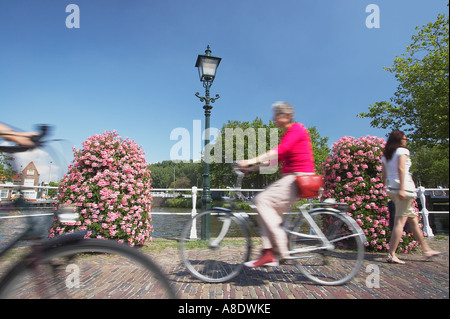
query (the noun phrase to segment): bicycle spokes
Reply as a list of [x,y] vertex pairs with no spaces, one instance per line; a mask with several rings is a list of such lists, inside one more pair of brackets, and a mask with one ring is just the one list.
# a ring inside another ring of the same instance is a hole
[[[311,219],[315,224],[311,225],[306,218],[299,218],[294,226],[293,231],[290,235],[290,249],[296,253],[293,256],[302,272],[308,278],[323,285],[336,285],[344,283],[353,277],[360,267],[363,261],[364,249],[363,243],[360,235],[351,219],[346,216],[324,210],[311,213]],[[320,229],[321,236],[318,234],[317,229]]]
[[[190,272],[196,277],[204,281],[211,282],[222,282],[230,279],[237,275],[242,267],[243,262],[247,261],[249,257],[250,247],[250,239],[246,228],[237,217],[229,213],[212,210],[200,214],[194,217],[184,228],[180,242],[180,251],[182,259]],[[210,229],[209,240],[202,240],[198,238],[193,238],[190,236],[193,225],[197,228],[197,232],[201,232],[201,223],[205,221],[205,215],[209,215],[210,225]]]

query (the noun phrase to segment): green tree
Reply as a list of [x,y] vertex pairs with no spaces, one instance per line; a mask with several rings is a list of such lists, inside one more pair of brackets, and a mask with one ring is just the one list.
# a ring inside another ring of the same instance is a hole
[[[229,121],[222,126],[221,135],[218,139],[217,145],[221,145],[222,149],[220,155],[222,156],[217,156],[216,149],[211,153],[211,157],[216,156],[216,161],[211,164],[211,184],[216,188],[234,186],[236,178],[233,172],[231,163],[234,161],[252,157],[262,153],[278,145],[280,141],[281,132],[271,120],[267,125],[259,117],[251,122]],[[328,138],[321,137],[315,126],[308,129],[311,137],[317,172],[321,172],[320,164],[325,161],[330,151],[327,144]],[[279,171],[275,171],[271,174],[264,174],[254,173],[245,178],[242,186],[245,188],[263,188],[280,177]],[[233,149],[227,149],[231,144]],[[226,138],[229,139],[227,148]],[[232,133],[232,140],[229,138]]]
[[[57,196],[57,189],[48,189],[48,195],[51,199],[52,198],[56,196]],[[60,184],[60,182],[49,182],[49,186],[56,187],[58,187]]]
[[390,101],[377,102],[369,107],[369,113],[359,113],[359,117],[372,118],[371,126],[383,128],[400,129],[412,133],[408,136],[416,145],[433,145],[440,144],[448,146],[449,140],[449,21],[449,15],[439,14],[436,21],[425,25],[420,30],[417,26],[418,33],[412,37],[412,44],[406,48],[406,52],[395,58],[393,66],[384,69],[394,74],[399,84],[396,91]]
[[173,170],[170,166],[172,162],[168,161],[164,161],[160,163],[151,164],[149,167],[150,171],[151,169],[152,182],[152,186],[155,188],[168,188],[170,184],[173,180]]
[[12,180],[12,176],[17,173],[16,172],[12,167],[12,163],[14,159],[15,158],[7,154],[0,152],[0,180],[2,181],[6,181],[11,182]]
[[322,163],[325,162],[331,151],[328,145],[328,142],[329,138],[327,137],[321,137],[315,126],[308,128],[309,133],[311,138],[314,156],[316,172],[321,174],[322,167]]
[[[252,122],[229,121],[222,126],[221,134],[217,140],[211,155],[215,159],[211,166],[211,186],[218,188],[229,187],[234,186],[236,179],[232,167],[232,163],[243,159],[253,157],[268,150],[271,146],[276,146],[279,142],[279,130],[271,120],[268,124],[264,124],[262,120],[258,117]],[[262,188],[272,181],[278,178],[279,174],[263,174],[253,173],[243,180],[243,188]],[[271,131],[272,133],[272,143],[271,140]],[[219,157],[216,153],[219,152]]]
[[[164,161],[160,163],[155,163],[149,166],[152,173],[152,184],[154,188],[188,188],[194,186],[200,186],[202,182],[202,163],[186,162]],[[185,186],[189,184],[191,185],[189,187]]]
[[422,146],[416,150],[412,160],[412,164],[411,171],[415,179],[419,185],[430,188],[434,188],[438,186],[448,187],[449,183],[449,156],[448,158],[449,151],[448,147],[435,146],[431,147]]

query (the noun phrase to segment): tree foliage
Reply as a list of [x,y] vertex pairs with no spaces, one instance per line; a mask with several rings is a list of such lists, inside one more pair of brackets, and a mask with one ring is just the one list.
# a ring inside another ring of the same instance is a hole
[[[233,187],[236,179],[236,177],[233,172],[232,165],[233,162],[254,157],[267,151],[272,147],[278,145],[280,136],[279,130],[271,120],[267,125],[259,118],[257,118],[251,122],[247,121],[242,122],[238,121],[229,121],[221,128],[221,134],[216,142],[217,146],[213,149],[214,155],[214,161],[211,165],[211,183],[217,187]],[[262,188],[279,177],[279,174],[275,169],[273,174],[266,174],[252,173],[244,179],[242,188]],[[216,152],[222,152],[219,159]],[[221,146],[221,151],[216,148]],[[271,139],[271,132],[272,134],[272,142]]]
[[11,182],[12,180],[12,176],[17,173],[13,168],[12,165],[14,159],[11,155],[0,152],[0,181],[4,181]]
[[[251,158],[261,154],[278,145],[282,135],[282,131],[271,121],[267,124],[263,122],[259,117],[251,122],[229,121],[222,127],[221,136],[218,140],[221,141],[222,149],[222,159],[211,164],[211,171],[215,173],[211,177],[212,183],[216,187],[225,187],[234,186],[235,178],[233,173],[231,164],[233,161]],[[308,129],[310,134],[315,158],[316,169],[320,172],[320,163],[326,160],[330,150],[327,144],[329,138],[325,137],[321,137],[315,126]],[[242,188],[264,188],[270,183],[280,178],[279,170],[275,169],[263,172],[265,173],[256,172],[251,174],[244,179]],[[227,148],[227,143],[222,142],[227,139],[229,140],[229,145],[232,145],[232,157],[230,156],[231,150]],[[230,138],[231,131],[234,135]]]
[[411,172],[418,185],[430,188],[434,188],[438,186],[448,187],[449,183],[449,151],[448,147],[439,147],[441,146],[429,147],[423,146],[415,150],[412,162]]
[[164,161],[159,163],[155,163],[149,166],[152,174],[152,186],[155,188],[188,188],[201,185],[202,181],[202,172],[203,172],[201,163],[185,162]]

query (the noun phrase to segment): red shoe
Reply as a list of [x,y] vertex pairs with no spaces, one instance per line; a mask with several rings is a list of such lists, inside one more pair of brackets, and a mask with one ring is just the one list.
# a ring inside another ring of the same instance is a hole
[[253,268],[254,267],[259,267],[263,266],[274,267],[279,266],[279,261],[275,258],[271,249],[265,249],[262,256],[257,260],[250,261],[243,264],[247,267]]

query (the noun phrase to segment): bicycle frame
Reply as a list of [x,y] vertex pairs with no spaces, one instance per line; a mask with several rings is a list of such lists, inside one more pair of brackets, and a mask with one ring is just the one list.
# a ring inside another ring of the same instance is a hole
[[[292,253],[297,253],[310,251],[320,249],[333,249],[334,247],[327,239],[320,229],[311,217],[306,209],[309,204],[301,206],[300,211],[303,216],[308,222],[314,230],[318,235],[308,235],[302,234],[295,232],[284,226],[282,227],[286,233],[295,235],[299,237],[315,239],[319,239],[323,242],[323,247],[315,247],[311,249],[303,249],[289,252]],[[208,244],[212,248],[218,247],[228,232],[231,222],[229,218],[224,220],[222,227],[218,236]],[[250,222],[249,219],[249,215],[245,213],[234,212],[228,209],[217,207],[213,207],[214,210],[222,211],[224,215],[228,214],[230,216],[232,215],[238,219],[245,224],[248,229]],[[292,257],[289,259],[294,259],[299,257]],[[332,210],[338,212],[340,211]],[[311,212],[316,210],[312,210]]]
[[[339,206],[346,207],[347,203],[326,202],[303,204],[299,209],[300,213],[302,216],[312,228],[309,235],[296,232],[286,226],[286,221],[282,224],[282,229],[288,234],[296,236],[300,238],[320,240],[323,246],[317,247],[317,246],[298,249],[289,252],[291,256],[287,259],[298,259],[303,257],[294,256],[294,254],[305,253],[305,252],[323,250],[332,250],[336,248],[333,242],[357,236],[361,237],[363,243],[367,242],[367,238],[361,229],[352,218],[350,218],[342,211],[330,206]],[[311,216],[315,212],[319,212],[320,211],[324,211],[335,214],[345,215],[345,217],[357,231],[356,233],[341,237],[330,241],[323,233],[320,228]],[[249,215],[245,213],[239,213],[231,210],[218,207],[212,209],[223,211],[224,213],[231,214],[243,222],[249,230],[250,228],[249,224],[253,224],[253,221],[249,219]],[[224,221],[218,237],[216,238],[210,243],[210,247],[214,248],[219,246],[221,241],[224,239],[229,229],[231,221],[229,219]],[[232,190],[236,192],[235,197],[241,197],[242,195],[240,191],[243,179],[245,174],[235,165],[234,170],[237,176],[236,187]],[[311,208],[314,206],[319,206],[316,208]]]
[[[319,203],[310,203],[299,207],[299,211],[295,213],[286,213],[286,215],[296,214],[295,218],[283,218],[282,230],[286,233],[289,255],[286,259],[295,260],[295,266],[306,278],[323,285],[340,285],[353,278],[363,263],[365,235],[354,219],[348,213],[348,205],[344,203],[337,203],[329,199]],[[249,217],[250,213],[243,212],[232,203],[231,209],[215,207],[192,217],[193,221],[186,224],[181,234],[180,247],[181,257],[189,272],[199,279],[208,282],[224,282],[237,276],[251,256],[253,243],[252,244],[253,229],[258,230],[255,221]],[[192,245],[188,244],[192,239],[190,235],[193,223],[207,215],[214,219],[214,235],[208,241]],[[234,192],[235,199],[242,199],[241,188],[242,179],[244,175],[236,168],[235,170],[238,176],[235,188],[229,190]],[[233,241],[232,237],[243,237],[243,240]]]
[[[354,226],[358,231],[357,233],[345,236],[332,241],[328,240],[314,220],[311,216],[312,213],[320,211],[325,211],[336,214],[344,214],[340,210],[323,206],[338,205],[347,205],[343,203],[315,203],[314,206],[322,206],[317,208],[308,209],[312,204],[305,204],[300,207],[299,210],[302,216],[312,228],[311,234],[304,234],[296,232],[283,225],[282,228],[287,233],[301,238],[321,240],[322,246],[318,247],[316,246],[308,248],[303,248],[288,252],[292,255],[287,259],[295,259],[304,258],[306,257],[293,256],[296,254],[321,250],[333,250],[335,247],[333,243],[335,241],[358,236],[362,238],[365,243],[366,237],[359,227],[354,222]],[[225,215],[232,215],[245,224],[249,230],[252,221],[247,213],[234,212],[229,209],[218,207],[214,207],[213,209],[218,211],[219,215],[221,211]],[[229,229],[231,223],[230,219],[225,219],[219,234],[209,245],[212,248],[218,247],[223,239],[224,239]]]
[[[310,239],[320,239],[324,245],[321,247],[316,247],[299,249],[294,251],[291,251],[290,254],[301,253],[312,251],[320,250],[322,249],[331,250],[335,248],[333,243],[336,241],[359,236],[363,242],[363,243],[367,242],[367,238],[362,230],[356,223],[353,219],[348,217],[345,213],[337,209],[323,206],[338,205],[344,206],[348,204],[342,203],[331,203],[324,202],[313,204],[320,207],[308,210],[307,208],[311,204],[306,204],[300,207],[300,211],[303,217],[313,229],[316,234],[303,234],[295,232],[287,228],[283,227],[284,230],[288,233],[294,235],[298,237]],[[322,211],[324,211],[345,216],[347,219],[357,231],[356,233],[341,237],[330,241],[326,237],[322,232],[314,220],[311,216],[312,213]],[[302,257],[291,256],[289,259],[297,259]]]
[[[224,238],[228,232],[231,224],[231,220],[229,218],[224,221],[224,222],[220,231],[219,235],[213,241],[209,243],[210,248],[215,248],[219,246],[221,242]],[[218,207],[214,207],[213,210],[217,210],[220,215],[220,211],[221,212],[225,214],[232,215],[237,218],[240,222],[244,224],[249,228],[248,226],[248,222],[245,217],[248,217],[247,213],[243,216],[239,213],[234,212],[226,208]]]
[[[298,237],[310,239],[319,239],[322,243],[323,246],[319,247],[304,248],[288,252],[292,255],[287,259],[297,259],[302,257],[293,256],[293,254],[325,249],[326,250],[330,250],[334,249],[334,245],[329,241],[320,229],[311,216],[310,213],[316,211],[323,210],[323,208],[319,208],[310,210],[307,210],[306,206],[310,206],[310,204],[306,204],[300,207],[300,212],[305,219],[308,223],[313,229],[313,234],[303,234],[295,232],[283,226],[282,228],[284,229],[286,233],[294,235]],[[331,211],[336,212],[336,209]]]

